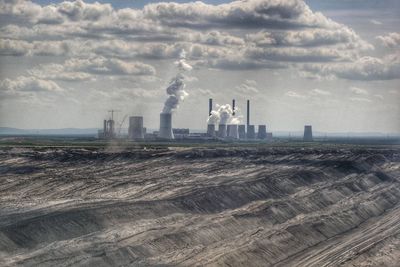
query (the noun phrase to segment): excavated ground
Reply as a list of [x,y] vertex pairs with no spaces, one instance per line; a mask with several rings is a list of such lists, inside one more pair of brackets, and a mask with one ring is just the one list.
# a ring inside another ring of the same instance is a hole
[[400,150],[396,147],[308,146],[302,147],[284,147],[145,149],[114,151],[101,149],[65,148],[0,148],[0,266],[243,266],[398,266],[400,255]]

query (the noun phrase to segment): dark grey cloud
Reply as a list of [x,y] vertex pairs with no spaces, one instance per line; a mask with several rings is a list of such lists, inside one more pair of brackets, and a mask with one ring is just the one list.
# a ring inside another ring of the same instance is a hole
[[320,14],[314,14],[303,1],[298,0],[289,1],[271,0],[267,1],[263,0],[255,0],[253,1],[235,1],[227,4],[217,5],[210,5],[199,2],[194,2],[182,4],[174,3],[158,3],[146,5],[143,10],[145,16],[159,21],[164,24],[175,27],[202,28],[228,27],[249,28],[282,28],[317,27],[331,23],[330,21]]

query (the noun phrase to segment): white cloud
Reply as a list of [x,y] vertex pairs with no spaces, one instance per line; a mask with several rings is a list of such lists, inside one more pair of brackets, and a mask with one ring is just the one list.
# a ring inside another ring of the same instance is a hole
[[304,99],[308,97],[307,96],[300,94],[294,91],[288,91],[285,93],[285,97],[286,96],[294,98]]
[[[115,9],[109,4],[95,3],[86,3],[81,0],[71,2],[67,1],[43,6],[28,1],[12,0],[0,2],[1,13],[7,22],[0,30],[0,55],[15,56],[56,56],[80,58],[87,57],[92,59],[78,61],[69,75],[59,79],[69,80],[87,79],[81,73],[116,75],[153,75],[155,71],[151,65],[129,62],[125,59],[144,60],[160,60],[177,58],[182,48],[188,52],[188,59],[196,66],[227,70],[286,68],[290,66],[301,70],[304,77],[335,78],[354,80],[383,80],[396,79],[399,75],[399,62],[395,60],[381,59],[361,55],[373,49],[372,45],[362,39],[351,29],[328,18],[321,13],[312,11],[303,0],[261,0],[235,1],[218,5],[206,4],[201,2],[179,3],[155,3],[146,5],[143,9]],[[399,33],[376,37],[389,47],[398,45]]]
[[28,73],[33,76],[37,77],[41,79],[59,80],[68,81],[82,81],[95,79],[90,74],[83,72],[68,71],[63,65],[59,64],[49,63],[51,64],[43,64],[36,67],[32,69],[28,70]]
[[[106,56],[126,58],[134,58],[141,57],[155,60],[169,58],[175,58],[182,48],[189,52],[188,58],[197,58],[203,64],[211,67],[232,70],[247,68],[269,68],[278,66],[264,61],[289,62],[325,62],[351,60],[357,57],[360,51],[371,48],[371,45],[362,40],[353,30],[329,19],[320,13],[314,12],[301,0],[282,1],[278,0],[264,0],[236,1],[219,5],[205,4],[201,2],[181,3],[156,3],[147,5],[142,9],[134,9],[128,8],[117,10],[108,4],[94,3],[86,3],[80,0],[73,2],[65,2],[44,6],[25,1],[14,0],[7,4],[3,3],[3,7],[13,19],[10,24],[3,27],[0,32],[9,39],[0,50],[3,55],[38,55],[81,56],[93,53],[99,56]],[[228,62],[241,62],[236,66]],[[244,34],[243,29],[249,34]],[[268,48],[264,45],[273,46]]]
[[340,45],[342,46],[337,48],[347,48],[349,49],[358,48],[362,50],[368,50],[373,48],[371,45],[364,41],[352,30],[346,27],[339,27],[341,28],[328,29],[322,28],[302,30],[300,31],[275,31],[271,32],[263,30],[253,34],[247,34],[246,36],[247,40],[253,42],[258,46],[287,46],[310,47],[323,46]]
[[373,19],[371,19],[370,22],[371,23],[375,25],[381,25],[384,24],[380,21]]
[[310,93],[312,95],[318,95],[327,96],[332,94],[328,91],[316,88],[317,89],[313,89]]
[[10,94],[17,94],[20,92],[60,92],[64,90],[58,86],[58,84],[53,81],[45,80],[30,76],[20,76],[13,80],[9,79],[5,79],[0,82],[0,86],[1,90]]
[[362,80],[366,81],[371,80],[388,80],[399,79],[400,75],[400,57],[396,53],[382,58],[383,59],[368,56],[362,57],[354,61],[332,64],[303,64],[302,69],[308,77],[320,79],[325,78],[329,79],[333,77],[351,80]]
[[354,102],[365,102],[369,103],[372,102],[371,100],[367,98],[355,97],[351,97],[350,100]]
[[369,94],[368,91],[362,88],[354,87],[350,87],[349,90],[353,93],[359,95],[367,95]]
[[393,32],[386,35],[380,36],[375,37],[384,45],[384,46],[392,48],[400,46],[400,33]]
[[236,91],[243,94],[247,95],[252,94],[250,95],[254,95],[258,93],[259,93],[259,91],[257,87],[257,82],[253,80],[245,80],[243,83],[236,87]]
[[93,58],[74,58],[67,60],[64,64],[64,68],[70,71],[86,72],[86,73],[106,75],[155,75],[155,69],[151,65],[145,64],[141,62],[129,62],[117,59],[111,58],[111,59],[103,57],[95,57]]

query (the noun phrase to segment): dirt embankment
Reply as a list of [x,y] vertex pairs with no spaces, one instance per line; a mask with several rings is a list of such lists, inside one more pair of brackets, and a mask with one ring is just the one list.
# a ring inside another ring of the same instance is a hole
[[0,151],[0,266],[49,266],[158,266],[206,266],[336,266],[340,264],[351,266],[394,266],[394,255],[399,255],[400,217],[400,153],[399,149],[355,147],[294,148],[288,147],[254,148],[198,148],[178,150],[138,150],[113,152],[95,149],[9,149]]

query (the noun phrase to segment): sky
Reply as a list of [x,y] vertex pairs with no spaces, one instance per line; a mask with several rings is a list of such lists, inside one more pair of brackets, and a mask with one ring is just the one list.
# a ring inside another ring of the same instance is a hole
[[251,100],[251,124],[267,124],[268,131],[301,131],[306,124],[312,124],[315,132],[367,132],[400,133],[400,0],[299,0],[183,1],[106,0],[96,1],[0,0],[0,126],[30,129],[53,128],[101,128],[103,119],[107,118],[111,109],[120,110],[114,114],[119,124],[125,116],[144,115],[144,125],[155,130],[159,124],[159,115],[168,96],[166,90],[177,77],[180,61],[192,67],[183,73],[186,96],[178,98],[178,107],[173,110],[173,128],[206,129],[208,114],[208,99],[213,98],[214,104],[225,105],[236,99],[238,110],[236,118],[244,123],[246,99]]

